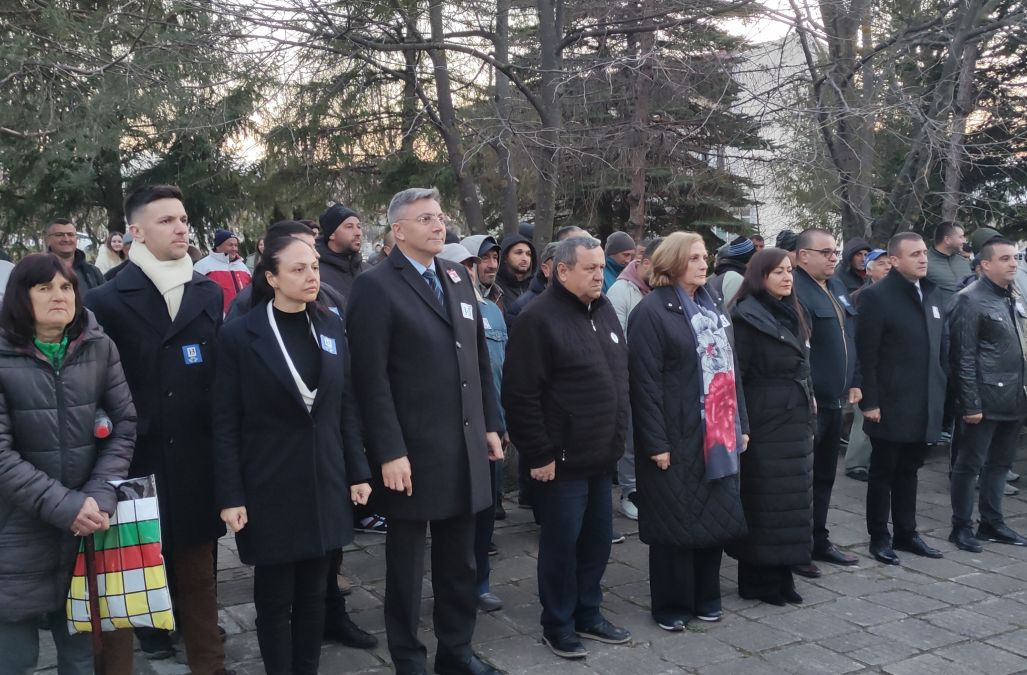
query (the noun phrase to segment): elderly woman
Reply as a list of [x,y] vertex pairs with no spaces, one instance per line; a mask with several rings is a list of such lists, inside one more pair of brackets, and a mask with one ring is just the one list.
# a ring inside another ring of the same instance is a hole
[[653,619],[666,631],[682,631],[692,618],[716,622],[721,617],[720,566],[724,544],[746,533],[739,492],[738,457],[747,442],[747,427],[727,318],[706,290],[707,252],[700,235],[678,231],[668,236],[652,255],[651,292],[637,306],[628,320],[628,337],[631,397],[635,445],[640,539],[648,545]]
[[123,263],[127,258],[127,252],[124,247],[124,236],[121,232],[111,231],[98,252],[95,263],[100,272],[105,274],[111,269]]
[[802,598],[796,591],[790,566],[809,564],[812,533],[812,489],[814,401],[811,388],[809,357],[809,323],[793,292],[792,265],[785,250],[770,247],[753,255],[731,314],[752,442],[741,458],[740,489],[749,534],[728,547],[728,553],[738,560],[738,590],[743,599],[758,599],[771,604],[801,603]]
[[[82,307],[77,278],[52,254],[31,254],[12,270],[0,315],[0,611],[0,674],[32,673],[38,659],[38,625],[44,619],[56,643],[59,675],[93,673],[92,653],[88,634],[69,635],[64,608],[80,538],[107,528],[118,503],[110,480],[126,479],[134,445],[136,416],[116,347]],[[94,437],[94,417],[101,407],[113,422],[113,433],[101,443]],[[130,641],[132,632],[118,631]]]

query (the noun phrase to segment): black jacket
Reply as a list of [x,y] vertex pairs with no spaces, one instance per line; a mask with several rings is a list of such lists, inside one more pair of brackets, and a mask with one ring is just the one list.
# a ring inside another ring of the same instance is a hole
[[[712,481],[705,480],[704,442],[700,405],[702,375],[696,355],[696,340],[673,287],[658,287],[645,297],[632,312],[628,322],[631,406],[634,433],[639,510],[639,536],[644,543],[691,548],[719,546],[745,534],[746,528],[739,491],[739,477],[735,475]],[[741,384],[736,367],[736,389],[743,433],[749,433]],[[650,457],[670,451],[671,466],[665,471],[659,469]]]
[[[253,284],[249,284],[237,293],[230,306],[224,320],[226,324],[249,313],[252,308],[252,299]],[[319,305],[331,311],[341,318],[344,318],[345,298],[326,283],[321,283],[319,292],[316,301]]]
[[507,304],[505,311],[505,317],[509,329],[517,317],[529,303],[546,290],[548,281],[540,270],[533,275],[530,282],[528,290],[515,300]]
[[923,278],[919,282],[924,298],[922,303],[915,287],[894,268],[883,280],[868,287],[859,293],[857,341],[862,377],[861,410],[881,409],[881,421],[877,423],[866,420],[863,425],[866,433],[873,438],[906,443],[937,442],[941,432],[946,385],[942,348],[944,327],[944,308],[937,303],[933,284]]
[[[518,234],[508,234],[502,239],[499,257],[499,269],[496,281],[502,289],[504,294],[505,306],[509,307],[513,302],[528,290],[538,266],[538,261],[535,248],[530,240]],[[506,255],[511,247],[519,243],[526,243],[530,247],[532,260],[529,274],[522,280],[518,280],[508,267],[506,263]]]
[[[833,276],[827,282],[827,292],[807,273],[800,267],[796,267],[794,278],[795,294],[810,318],[810,357],[814,392],[818,405],[826,409],[840,409],[847,404],[849,388],[861,386],[857,369],[856,330],[856,311],[843,283]],[[843,309],[844,322],[840,324],[836,310],[828,291]]]
[[114,279],[130,262],[127,258],[126,260],[112,268],[107,271],[103,276],[105,282]]
[[358,410],[352,392],[349,370],[349,357],[342,320],[325,308],[313,304],[308,313],[321,344],[321,367],[313,406],[309,413],[299,393],[270,324],[265,303],[224,328],[220,337],[215,393],[218,411],[214,437],[218,509],[245,505],[249,522],[236,536],[240,558],[244,563],[267,565],[293,562],[322,556],[328,551],[340,549],[353,540],[353,522],[349,486],[368,481],[371,476],[362,446]]
[[161,512],[161,527],[165,547],[172,548],[213,542],[226,531],[215,504],[212,435],[214,401],[211,393],[217,352],[217,337],[222,321],[223,308],[222,291],[216,283],[196,273],[186,286],[179,311],[173,323],[162,295],[136,264],[130,262],[114,280],[86,294],[85,303],[94,313],[100,325],[117,345],[138,416],[137,439],[130,476],[156,475]]
[[859,273],[852,267],[851,262],[852,256],[861,251],[869,251],[873,249],[868,242],[862,238],[857,237],[850,240],[844,245],[841,258],[834,276],[842,282],[849,294],[864,285],[865,277],[865,273]]
[[361,252],[345,253],[341,254],[333,252],[322,240],[318,240],[315,247],[320,257],[320,276],[322,281],[336,291],[348,302],[355,278],[369,267],[363,264]]
[[1023,350],[1027,314],[1022,299],[1010,289],[1004,289],[983,277],[955,295],[946,318],[949,328],[951,373],[954,379],[960,416],[982,413],[989,420],[1018,420],[1027,417],[1027,395],[1025,391],[1025,356]]
[[98,268],[86,261],[85,255],[83,251],[76,249],[72,266],[72,268],[79,281],[79,292],[83,294],[88,291],[101,285],[105,282],[105,278]]
[[759,298],[750,296],[739,301],[732,310],[736,347],[750,430],[750,442],[740,461],[740,490],[748,534],[730,546],[728,551],[733,557],[754,565],[794,565],[809,563],[812,534],[812,482],[814,421],[812,387],[806,341],[795,321],[781,319],[790,314],[784,304],[765,296]]
[[[354,388],[361,411],[366,448],[373,475],[374,504],[385,516],[412,520],[439,520],[480,511],[492,503],[486,431],[499,431],[501,427],[491,372],[488,349],[475,291],[465,267],[435,258],[436,269],[445,294],[446,306],[442,309],[429,287],[397,246],[390,252],[389,259],[357,277],[347,308],[347,330],[352,360]],[[406,455],[412,467],[413,496],[382,487],[380,465]]]
[[587,305],[555,281],[522,312],[510,333],[503,373],[502,400],[512,441],[531,468],[540,468],[556,460],[556,479],[576,479],[612,472],[624,449],[628,416],[627,351],[623,333],[612,307],[604,295]]

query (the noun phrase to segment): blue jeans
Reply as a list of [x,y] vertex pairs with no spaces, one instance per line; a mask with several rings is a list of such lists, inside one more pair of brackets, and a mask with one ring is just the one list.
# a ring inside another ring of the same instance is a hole
[[543,608],[541,621],[545,634],[560,634],[591,627],[603,619],[600,610],[602,599],[601,581],[611,552],[612,520],[612,476],[608,474],[580,480],[559,480],[542,483],[534,481],[533,490],[542,521],[538,557],[539,596]]
[[[0,622],[0,675],[27,675],[33,672],[37,665],[39,649],[38,637],[39,625],[37,617],[17,622]],[[46,622],[53,636],[57,651],[59,675],[92,675],[94,671],[90,634],[86,633],[69,634],[64,607],[46,615]]]

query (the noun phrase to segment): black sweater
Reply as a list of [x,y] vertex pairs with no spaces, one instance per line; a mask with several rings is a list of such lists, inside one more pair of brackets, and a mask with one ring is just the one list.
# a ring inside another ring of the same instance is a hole
[[320,372],[320,350],[312,334],[306,311],[293,313],[281,311],[277,308],[273,308],[275,322],[282,337],[283,342],[297,372],[307,387],[312,390],[317,389]]
[[504,367],[502,399],[512,440],[531,468],[540,468],[556,460],[556,479],[579,479],[612,471],[624,448],[629,404],[626,342],[614,310],[604,295],[587,305],[554,280],[520,315],[510,335]]

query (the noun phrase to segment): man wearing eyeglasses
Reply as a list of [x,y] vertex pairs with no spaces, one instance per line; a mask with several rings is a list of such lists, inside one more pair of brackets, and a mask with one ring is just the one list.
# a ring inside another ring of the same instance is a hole
[[[844,283],[835,276],[840,254],[834,236],[826,230],[811,228],[799,233],[796,242],[796,257],[795,290],[798,299],[810,315],[810,360],[817,411],[813,463],[813,531],[812,556],[814,560],[841,565],[856,565],[857,557],[839,550],[830,541],[827,526],[827,516],[836,473],[842,430],[842,413],[846,404],[859,402],[861,395],[856,375],[855,311]],[[812,564],[795,568],[795,573],[812,578],[821,575],[819,569]]]
[[81,293],[104,284],[103,274],[93,265],[86,261],[84,252],[78,249],[78,236],[76,228],[71,220],[59,218],[49,222],[45,235],[47,251],[56,255],[61,259],[67,269],[75,273],[79,281]]

